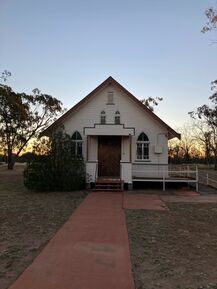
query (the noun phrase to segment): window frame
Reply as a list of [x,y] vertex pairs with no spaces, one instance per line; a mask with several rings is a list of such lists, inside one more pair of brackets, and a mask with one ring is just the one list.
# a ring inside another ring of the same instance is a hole
[[[140,133],[137,139],[136,145],[137,144],[136,156],[137,160],[142,161],[149,161],[150,159],[150,143],[149,139],[145,133],[143,132],[141,133]],[[140,138],[144,138],[144,140],[139,140]],[[141,154],[137,153],[140,151],[138,150],[141,150]]]
[[101,111],[100,118],[100,124],[104,125],[105,123],[106,125],[106,115],[105,111]]
[[114,122],[116,125],[120,125],[121,124],[120,117],[120,113],[121,112],[117,111],[115,113],[115,118]]
[[[76,131],[72,134],[71,138],[72,144],[72,152],[73,156],[77,159],[82,159],[83,157],[83,140],[81,134],[77,131]],[[79,148],[81,151],[81,153],[79,153]],[[75,134],[75,139],[74,137]]]

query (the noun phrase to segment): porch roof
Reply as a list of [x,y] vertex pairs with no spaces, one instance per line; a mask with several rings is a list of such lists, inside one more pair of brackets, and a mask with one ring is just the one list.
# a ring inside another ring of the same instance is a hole
[[135,135],[135,130],[134,128],[124,127],[124,125],[122,124],[118,125],[110,124],[95,124],[94,127],[85,127],[84,130],[84,134],[87,135],[109,135],[126,136]]

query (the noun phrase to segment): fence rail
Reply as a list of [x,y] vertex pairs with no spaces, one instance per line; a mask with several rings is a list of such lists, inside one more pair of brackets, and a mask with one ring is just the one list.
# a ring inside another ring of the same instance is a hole
[[217,179],[214,179],[213,176],[212,178],[208,172],[199,172],[199,183],[211,186],[215,188],[217,188]]
[[137,164],[133,163],[132,169],[133,177],[138,178],[144,177],[145,178],[150,177],[157,178],[165,177],[172,178],[170,177],[187,178],[196,178],[198,171],[198,170],[197,166],[187,165],[177,165],[173,166],[169,165],[153,165]]
[[140,181],[147,182],[162,182],[163,186],[163,190],[165,190],[165,184],[168,182],[178,183],[179,182],[196,183],[196,189],[198,192],[198,170],[197,166],[187,166],[189,165],[183,166],[159,165],[153,169],[153,166],[149,166],[143,165],[143,166],[134,164],[132,169],[133,175],[133,181],[136,182]]

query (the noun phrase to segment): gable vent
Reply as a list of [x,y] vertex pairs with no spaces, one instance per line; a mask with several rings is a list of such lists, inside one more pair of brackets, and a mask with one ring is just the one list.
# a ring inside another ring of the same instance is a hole
[[114,104],[114,93],[115,92],[111,91],[109,93],[108,91],[107,98],[107,104]]

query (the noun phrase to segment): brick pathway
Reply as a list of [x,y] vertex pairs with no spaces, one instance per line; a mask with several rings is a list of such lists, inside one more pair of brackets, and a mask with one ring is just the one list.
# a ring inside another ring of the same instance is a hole
[[9,289],[134,289],[134,284],[131,271],[131,265],[126,225],[124,211],[122,208],[122,195],[109,193],[91,193],[70,218],[51,240],[34,261],[15,282]]

